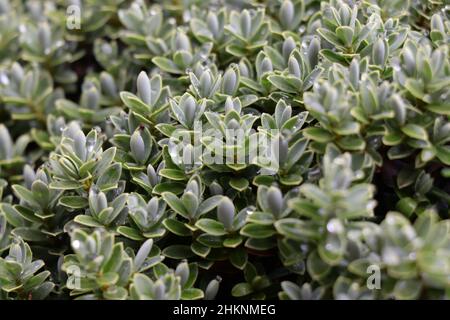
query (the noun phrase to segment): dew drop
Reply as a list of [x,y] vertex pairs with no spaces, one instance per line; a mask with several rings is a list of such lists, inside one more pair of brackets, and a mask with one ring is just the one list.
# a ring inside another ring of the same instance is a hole
[[108,44],[106,43],[102,45],[102,52],[106,55],[111,55],[112,53],[112,47]]
[[81,246],[81,244],[79,240],[74,240],[72,243],[72,247],[76,250],[80,248]]
[[328,232],[333,233],[340,233],[344,231],[344,229],[342,224],[340,220],[336,219],[331,219],[327,224],[327,228]]
[[9,80],[8,76],[4,73],[1,73],[0,76],[0,83],[4,85],[8,85],[10,81]]
[[375,208],[376,204],[376,202],[374,201],[369,202],[366,206],[366,210],[373,210]]

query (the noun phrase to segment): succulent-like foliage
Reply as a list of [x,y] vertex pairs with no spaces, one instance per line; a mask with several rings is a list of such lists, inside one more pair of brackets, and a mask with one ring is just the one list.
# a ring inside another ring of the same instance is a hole
[[450,299],[450,251],[450,67],[449,58],[450,24],[447,1],[372,0],[160,1],[121,0],[39,1],[0,0],[0,299],[213,299],[217,298],[313,300],[322,299]]
[[45,299],[54,288],[54,283],[45,280],[50,276],[50,271],[45,271],[37,272],[46,264],[41,260],[34,260],[30,246],[20,238],[16,238],[9,248],[9,254],[4,258],[0,258],[0,288],[10,296],[15,299],[34,300],[38,300]]

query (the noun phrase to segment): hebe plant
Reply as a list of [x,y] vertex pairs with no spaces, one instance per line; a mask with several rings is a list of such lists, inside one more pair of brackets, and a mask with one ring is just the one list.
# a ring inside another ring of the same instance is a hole
[[[0,0],[0,299],[209,299],[234,297],[241,299],[450,299],[450,65],[449,58],[450,24],[448,2],[440,0],[358,1],[344,0],[188,1],[88,0],[70,1]],[[78,6],[80,16],[70,16],[67,6]]]

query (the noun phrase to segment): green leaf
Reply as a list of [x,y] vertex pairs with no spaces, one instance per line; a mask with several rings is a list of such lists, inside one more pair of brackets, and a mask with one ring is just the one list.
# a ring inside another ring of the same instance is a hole
[[179,181],[183,181],[188,179],[187,175],[182,171],[181,170],[173,169],[162,169],[159,171],[159,175],[163,177],[167,178],[171,180]]
[[82,209],[88,206],[88,201],[85,197],[77,196],[64,196],[59,199],[59,200],[58,204],[69,208],[76,209]]
[[24,226],[25,222],[18,211],[12,206],[10,204],[4,203],[0,203],[0,212],[4,214],[7,221],[11,226],[18,227]]
[[101,276],[96,278],[97,283],[101,286],[110,286],[115,284],[119,279],[119,277],[117,273],[112,272],[108,272],[101,275]]
[[348,270],[353,273],[361,277],[367,277],[367,271],[369,266],[373,264],[366,258],[362,258],[352,261],[348,266]]
[[425,96],[423,85],[423,84],[418,81],[419,80],[411,79],[407,79],[405,85],[406,89],[415,97],[421,100],[423,100]]
[[184,245],[172,245],[165,248],[162,253],[165,256],[172,259],[179,259],[177,260],[190,258],[194,256],[194,253],[191,251],[190,246]]
[[249,78],[241,76],[241,84],[255,91],[262,93],[264,92],[264,88],[262,85],[255,81]]
[[197,279],[198,275],[198,264],[196,263],[190,263],[188,264],[189,270],[189,276],[185,283],[184,282],[183,288],[188,288],[193,287]]
[[314,251],[308,256],[307,261],[307,268],[308,272],[314,280],[319,281],[323,279],[329,274],[331,270],[331,266],[330,266],[323,261],[318,254],[317,251]]
[[145,275],[140,273],[135,273],[133,279],[133,283],[134,287],[139,295],[144,295],[149,296],[153,293],[152,292],[151,288],[153,287],[153,283],[151,279]]
[[396,209],[404,214],[409,217],[410,216],[413,214],[418,204],[417,203],[415,200],[409,197],[405,197],[398,201],[396,205]]
[[197,210],[197,217],[199,217],[209,212],[215,208],[216,208],[222,198],[222,196],[220,195],[215,195],[217,196],[213,196],[207,199],[200,204]]
[[348,61],[343,55],[328,49],[323,49],[320,51],[320,55],[324,56],[323,57],[331,62],[335,63],[339,63],[344,65],[348,65]]
[[280,178],[280,183],[286,186],[297,186],[303,181],[303,177],[301,175],[297,174],[293,173],[295,174],[288,174],[281,177]]
[[410,137],[414,139],[427,141],[428,139],[428,135],[426,130],[422,127],[418,125],[414,124],[408,124],[401,128],[401,129],[403,133]]
[[270,46],[265,46],[264,49],[264,51],[270,59],[276,70],[277,69],[283,69],[285,66],[284,58],[277,50]]
[[275,177],[274,176],[262,175],[257,175],[259,176],[255,176],[252,183],[256,186],[264,185],[266,186],[270,186],[275,181]]
[[250,238],[246,240],[245,245],[248,248],[255,250],[261,251],[265,251],[274,248],[277,244],[274,238],[272,237],[270,238],[258,239],[254,238]]
[[253,292],[253,288],[247,283],[237,283],[232,289],[232,296],[237,297],[241,297],[246,296],[252,293]]
[[91,216],[85,215],[79,215],[74,218],[74,221],[83,225],[91,227],[103,227],[103,225],[96,220]]
[[124,226],[120,226],[117,228],[117,232],[122,235],[130,239],[137,241],[141,241],[145,239],[138,230],[135,229],[130,227]]
[[[336,35],[336,34],[331,31],[324,28],[318,28],[317,31],[323,38],[331,44],[335,46],[339,46],[341,45],[341,41],[340,40]],[[336,61],[331,61],[334,62]],[[322,51],[324,51],[323,49]]]
[[[332,265],[338,265],[344,257],[346,241],[342,238],[334,235],[332,244],[333,244],[332,250],[328,248],[328,246],[326,242],[324,243],[320,243],[318,247],[318,252],[320,256],[327,264]],[[328,237],[330,236],[329,234]]]
[[303,130],[302,131],[304,135],[304,136],[312,140],[322,143],[326,143],[332,140],[333,136],[326,130],[322,128],[316,127],[310,127]]
[[243,239],[241,236],[237,235],[232,235],[232,236],[226,239],[225,239],[223,243],[224,247],[231,248],[235,248],[241,244],[243,240]]
[[111,255],[110,255],[108,260],[103,265],[101,271],[104,273],[113,272],[117,272],[119,269],[123,261],[123,256],[124,252],[123,243],[119,242],[121,243],[116,243],[113,247]]
[[396,299],[405,300],[413,300],[418,298],[422,289],[422,284],[421,282],[417,280],[412,279],[410,280],[398,280],[394,288],[394,292],[393,292]]
[[41,218],[38,216],[39,212],[35,212],[35,210],[33,210],[27,207],[19,205],[15,205],[14,208],[24,219],[34,223],[42,223],[42,218]]
[[307,198],[312,200],[315,204],[320,206],[321,207],[327,207],[329,204],[331,200],[330,196],[317,186],[312,184],[305,184],[301,186],[300,190],[303,195]]
[[122,92],[121,91],[120,96],[124,104],[133,111],[135,112],[146,116],[150,114],[152,110],[150,106],[146,104],[138,97],[131,93],[127,92]]
[[252,223],[263,225],[272,225],[275,221],[273,214],[265,212],[253,212],[252,214],[247,216],[247,222]]
[[37,242],[44,242],[48,240],[48,237],[44,234],[38,230],[30,228],[22,227],[18,227],[20,228],[15,228],[12,232],[13,235],[20,237],[24,240],[26,241]]
[[152,62],[162,70],[169,73],[177,74],[181,74],[183,73],[175,64],[175,63],[168,59],[164,57],[154,57],[152,60]]
[[187,219],[189,219],[190,214],[189,214],[184,206],[182,201],[172,193],[170,192],[164,192],[163,194],[162,192],[162,197],[164,200],[170,207],[174,211]]
[[198,300],[203,298],[204,296],[204,294],[202,290],[195,288],[187,288],[189,289],[184,289],[181,294],[181,299],[184,300]]
[[248,257],[247,253],[245,249],[241,247],[242,248],[233,249],[230,254],[230,261],[233,265],[234,266],[239,269],[242,270],[244,269],[247,263]]
[[33,206],[40,207],[39,203],[36,201],[34,196],[33,193],[24,187],[20,185],[13,185],[12,188],[16,194],[19,198]]
[[37,181],[34,181],[31,187],[31,190],[33,194],[33,198],[38,202],[41,208],[45,208],[49,205],[50,197],[50,193],[47,184],[46,184],[40,180],[35,180]]
[[446,165],[450,166],[450,147],[448,146],[436,146],[436,155],[440,161]]
[[66,181],[60,180],[62,181],[54,181],[49,184],[50,189],[65,190],[70,190],[82,188],[82,183],[75,181]]
[[389,146],[393,146],[397,145],[401,143],[404,137],[400,132],[388,132],[388,133],[384,135],[382,139],[384,144]]
[[435,104],[432,103],[432,104],[425,105],[427,109],[435,113],[443,115],[450,115],[450,105],[449,103]]
[[340,147],[346,150],[355,151],[362,151],[366,147],[366,143],[365,140],[357,136],[345,136],[343,137],[342,137],[338,140],[336,142],[339,146]]
[[228,233],[225,229],[223,224],[217,221],[212,219],[205,218],[197,221],[196,226],[201,230],[207,233],[208,234],[215,236],[220,236],[225,235]]
[[3,285],[2,285],[1,289],[5,291],[6,293],[13,292],[23,287],[23,284],[16,285],[18,284],[14,283],[8,283]]
[[262,225],[250,223],[246,225],[241,229],[240,234],[247,237],[251,238],[260,239],[267,238],[275,234],[275,231],[272,226],[268,225]]
[[354,34],[354,32],[352,28],[347,26],[341,26],[335,29],[335,31],[337,36],[346,47],[350,47],[351,46]]
[[176,127],[170,124],[162,123],[160,123],[156,125],[156,129],[160,131],[163,134],[168,137],[172,137],[173,132],[177,129]]
[[287,77],[280,75],[271,75],[266,79],[277,88],[285,92],[292,93],[297,93],[301,91],[301,87],[302,83],[296,79],[295,78],[291,79]]
[[142,233],[144,237],[149,238],[154,238],[163,237],[166,232],[166,230],[162,227],[154,226],[149,230]]
[[168,218],[163,221],[163,224],[166,228],[168,230],[176,235],[184,237],[192,235],[192,231],[188,228],[186,227],[184,223],[177,220],[177,219],[172,218]]
[[247,54],[246,53],[245,49],[237,45],[229,44],[231,45],[226,46],[226,52],[234,56],[239,57],[243,57]]
[[248,180],[244,178],[232,178],[229,183],[232,188],[238,191],[242,192],[246,190],[248,188],[249,184]]
[[151,250],[153,246],[153,240],[151,239],[147,240],[146,240],[140,247],[135,256],[134,261],[135,268],[138,269],[143,265],[144,260],[148,257]]
[[120,178],[122,170],[122,167],[120,163],[116,163],[108,167],[104,173],[98,179],[96,184],[100,190],[104,192],[113,189],[117,188],[117,184]]
[[216,236],[205,233],[198,236],[196,240],[201,244],[212,248],[222,248],[223,246],[223,242],[225,239],[225,237],[223,236]]
[[275,222],[275,227],[278,233],[290,239],[299,241],[303,241],[311,239],[315,239],[319,236],[316,230],[314,229],[303,220],[292,218],[286,218]]
[[155,194],[160,195],[165,192],[170,192],[174,194],[178,194],[182,193],[185,187],[186,186],[181,183],[175,182],[165,182],[157,184],[152,190],[153,194]]
[[126,300],[126,299],[128,296],[128,291],[124,288],[116,286],[112,286],[107,289],[108,290],[103,291],[103,296],[105,299],[112,300]]
[[197,255],[203,258],[206,258],[209,253],[210,253],[211,249],[210,247],[202,244],[196,241],[191,244],[191,250]]

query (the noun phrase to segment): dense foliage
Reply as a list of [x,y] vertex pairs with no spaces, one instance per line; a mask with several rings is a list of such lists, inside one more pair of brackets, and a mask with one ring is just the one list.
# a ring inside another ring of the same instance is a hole
[[[450,299],[450,63],[449,59],[450,9],[447,0],[267,0],[179,1],[75,0],[32,1],[0,0],[0,299],[208,299],[233,297],[252,299]],[[268,165],[263,156],[252,157],[244,150],[244,163],[232,157],[221,163],[206,162],[204,150],[240,150],[255,137],[269,137],[277,141],[279,166]],[[196,133],[210,130],[240,129],[245,133],[243,145],[236,145],[233,139],[218,139],[204,133],[196,142]],[[184,161],[174,140],[190,155],[200,154],[192,162]],[[188,136],[187,142],[173,139],[175,131]]]

